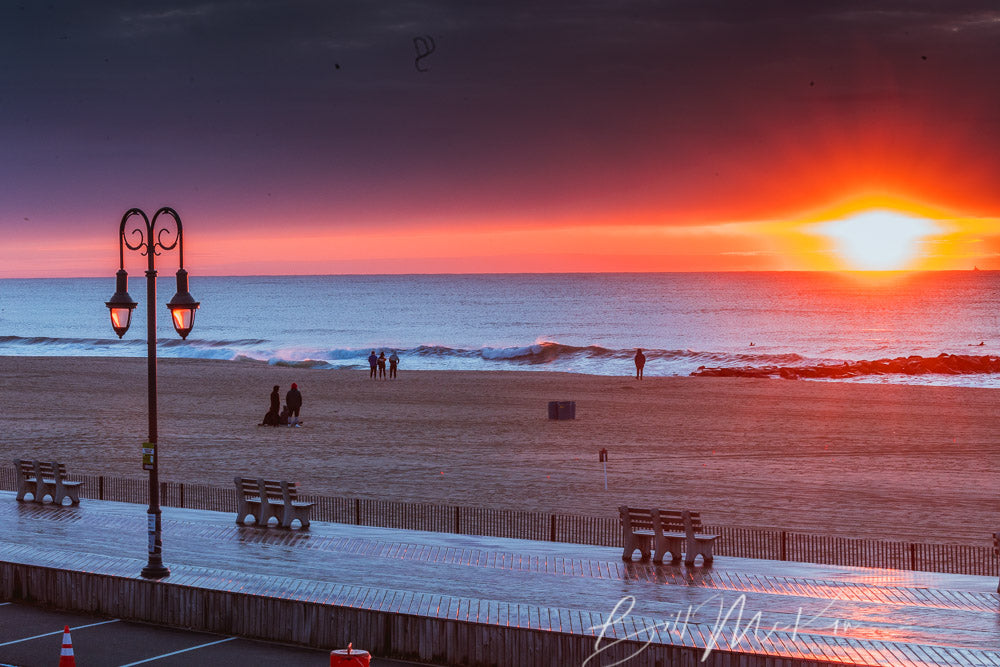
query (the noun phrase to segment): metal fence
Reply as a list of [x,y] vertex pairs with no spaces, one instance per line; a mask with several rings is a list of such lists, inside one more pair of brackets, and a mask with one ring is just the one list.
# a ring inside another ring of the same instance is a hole
[[[302,495],[302,500],[314,502],[312,519],[321,521],[380,527],[608,546],[622,546],[621,526],[618,517],[599,517],[474,507],[355,498]],[[841,565],[994,576],[1000,574],[998,558],[989,546],[919,543],[838,537],[759,528],[706,526],[706,532],[722,535],[715,548],[716,555]],[[160,482],[160,503],[164,506],[236,513],[236,488]],[[85,498],[135,503],[148,503],[148,479],[84,475],[72,475],[84,482],[80,495]],[[11,491],[18,489],[18,470],[12,466],[0,466],[0,489]]]

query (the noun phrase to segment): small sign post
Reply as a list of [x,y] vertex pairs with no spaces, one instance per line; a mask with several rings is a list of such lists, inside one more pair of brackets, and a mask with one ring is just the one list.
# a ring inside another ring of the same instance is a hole
[[605,492],[608,488],[607,481],[607,448],[602,448],[599,453],[599,462],[603,462],[604,476],[604,486]]
[[155,457],[155,443],[144,442],[142,452],[143,453],[142,460],[142,469],[148,471],[153,470]]

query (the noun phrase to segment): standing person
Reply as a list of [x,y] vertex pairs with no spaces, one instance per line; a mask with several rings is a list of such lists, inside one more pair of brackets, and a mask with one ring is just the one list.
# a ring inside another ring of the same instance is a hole
[[386,357],[383,350],[382,350],[377,360],[378,374],[381,379],[385,379],[386,375]]
[[377,358],[373,349],[368,357],[368,361],[370,366],[370,378],[375,380],[376,376]]
[[638,348],[634,357],[634,361],[636,368],[636,378],[641,380],[643,377],[643,370],[646,358],[643,353],[641,348]]
[[388,359],[389,363],[389,377],[393,379],[397,377],[397,367],[399,362],[399,358],[396,351],[394,349],[392,353]]
[[302,402],[302,397],[297,387],[297,383],[292,383],[291,388],[286,395],[286,406],[289,410],[289,423],[293,425],[298,422],[298,419]]
[[270,406],[268,414],[265,418],[265,423],[276,427],[278,424],[280,409],[280,400],[279,386],[275,385],[270,395]]

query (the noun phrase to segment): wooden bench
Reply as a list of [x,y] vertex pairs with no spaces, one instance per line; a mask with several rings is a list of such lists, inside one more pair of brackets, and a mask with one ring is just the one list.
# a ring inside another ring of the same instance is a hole
[[50,461],[44,461],[19,459],[15,461],[18,468],[20,476],[19,488],[16,497],[17,501],[24,502],[26,494],[31,494],[34,502],[42,503],[45,496],[49,496],[54,504],[62,505],[64,499],[68,497],[72,504],[80,504],[79,489],[83,482],[66,480],[66,464]]
[[705,533],[699,513],[686,510],[667,510],[649,509],[621,506],[619,509],[623,534],[623,560],[630,561],[635,550],[639,549],[641,560],[649,560],[652,554],[654,563],[662,563],[667,552],[671,553],[671,564],[677,565],[683,556],[686,565],[693,566],[697,556],[701,554],[704,565],[710,565],[714,559],[713,551],[715,542],[720,536]]
[[256,526],[267,527],[272,517],[277,519],[279,527],[291,528],[293,521],[298,520],[302,529],[307,529],[310,524],[309,514],[314,503],[299,501],[295,482],[248,478],[236,476],[234,480],[237,490],[237,524],[244,525],[247,518],[253,517]]

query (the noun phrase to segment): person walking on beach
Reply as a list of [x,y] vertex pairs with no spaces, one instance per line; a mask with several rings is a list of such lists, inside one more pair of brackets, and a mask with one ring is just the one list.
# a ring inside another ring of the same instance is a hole
[[397,367],[399,362],[399,358],[396,351],[394,349],[392,353],[388,359],[389,363],[389,375],[390,379],[395,379],[397,376]]
[[286,406],[289,411],[289,423],[293,425],[298,422],[298,419],[302,402],[302,397],[297,387],[297,383],[292,383],[291,388],[286,395]]
[[386,378],[386,357],[383,349],[380,354],[377,360],[378,372],[379,378],[384,379]]
[[643,377],[643,371],[644,365],[646,360],[641,348],[638,348],[634,357],[634,361],[636,368],[636,378],[641,380]]
[[369,354],[368,360],[370,367],[370,379],[376,379],[377,358],[374,350],[372,350],[370,356]]
[[270,395],[270,407],[264,423],[268,425],[277,426],[280,412],[280,400],[279,386],[275,385]]

